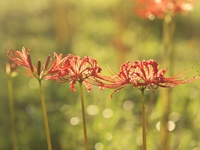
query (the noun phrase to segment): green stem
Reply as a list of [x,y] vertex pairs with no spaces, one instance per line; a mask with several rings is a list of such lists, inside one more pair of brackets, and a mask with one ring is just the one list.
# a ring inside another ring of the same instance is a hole
[[[172,17],[170,20],[166,19],[170,16],[166,16],[164,20],[163,21],[163,40],[164,52],[163,56],[164,56],[163,60],[166,65],[167,63],[170,68],[169,73],[168,71],[170,77],[173,74],[174,62],[175,53],[174,52],[172,49],[172,39],[175,28],[175,24],[172,19]],[[168,117],[171,110],[171,102],[172,96],[171,98],[172,93],[172,89],[169,88],[164,91],[163,92],[162,100],[163,112],[161,120],[161,139],[160,137],[161,142],[160,149],[165,150],[169,150],[170,148],[169,142],[170,138],[169,132],[168,129]]]
[[12,80],[12,78],[10,77],[8,77],[8,89],[9,105],[10,111],[11,127],[12,132],[13,146],[13,150],[18,150],[18,145],[16,133],[15,127],[14,114],[14,110],[13,95]]
[[143,150],[146,150],[146,114],[145,109],[144,94],[144,89],[141,89],[141,93],[142,97],[141,99],[142,105],[142,134],[143,146]]
[[42,82],[40,80],[39,83],[40,89],[41,99],[43,112],[44,120],[45,127],[46,135],[47,142],[48,150],[52,150],[51,140],[49,127],[48,123],[48,119],[47,114],[45,100],[44,95],[44,91],[42,86]]
[[86,124],[85,113],[84,100],[84,96],[83,91],[82,82],[79,82],[80,92],[81,103],[82,113],[83,125],[84,139],[85,146],[85,150],[88,150],[88,142],[87,131]]
[[[168,94],[169,89],[166,89],[163,94],[162,97],[163,97],[162,100],[163,112],[161,120],[161,124],[160,131],[161,139],[160,137],[161,143],[160,148],[164,150],[169,150],[169,146],[168,142],[170,137],[169,138],[168,123],[168,117],[170,110],[170,100],[169,102],[170,97],[169,92]],[[170,63],[169,59],[170,61],[171,46],[171,42],[170,27],[170,23],[172,22],[167,22],[165,18],[163,21],[163,37],[164,51],[165,59],[163,59],[165,64],[169,64]],[[170,67],[171,69],[171,66]]]

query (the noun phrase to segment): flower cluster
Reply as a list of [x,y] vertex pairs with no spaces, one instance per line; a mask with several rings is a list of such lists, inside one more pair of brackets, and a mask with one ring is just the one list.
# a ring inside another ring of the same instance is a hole
[[194,4],[193,0],[136,0],[136,5],[134,9],[134,10],[140,17],[145,18],[153,19],[156,17],[160,18],[160,19],[164,18],[166,14],[170,15],[171,16],[175,15],[179,13],[186,13],[192,10],[193,10],[193,6]]
[[78,56],[75,56],[71,54],[69,54],[65,57],[64,58],[62,54],[58,54],[54,52],[54,55],[52,63],[50,67],[49,66],[51,59],[50,54],[47,58],[46,62],[43,66],[43,68],[40,60],[38,60],[37,67],[34,66],[31,59],[30,53],[30,49],[26,50],[23,46],[22,51],[22,52],[11,49],[12,50],[6,50],[5,52],[6,54],[16,65],[24,67],[26,70],[25,74],[40,81],[43,80],[56,80],[62,82],[71,82],[70,86],[72,91],[75,91],[75,84],[78,80],[78,82],[83,82],[89,92],[91,88],[91,84],[103,87],[102,86],[103,83],[99,80],[98,81],[98,76],[102,69],[98,66],[97,61],[97,60],[90,58],[92,57],[87,56],[82,59]]
[[165,73],[167,72],[167,69],[158,69],[158,64],[155,60],[150,60],[136,61],[133,63],[129,61],[121,65],[119,73],[115,75],[111,76],[105,76],[101,75],[102,69],[98,65],[98,61],[88,56],[83,58],[69,54],[65,57],[61,54],[57,55],[54,51],[54,57],[51,66],[48,68],[51,59],[50,55],[48,56],[45,64],[42,70],[41,60],[39,60],[36,68],[32,63],[30,53],[30,49],[26,50],[23,46],[22,52],[13,50],[7,51],[6,49],[6,53],[9,58],[17,64],[15,65],[21,66],[25,68],[27,72],[26,75],[37,78],[39,80],[56,80],[60,82],[70,82],[70,87],[72,91],[76,91],[75,86],[76,82],[83,82],[89,92],[92,85],[98,86],[102,88],[108,88],[115,89],[114,93],[118,91],[126,86],[130,84],[139,89],[156,89],[159,87],[173,87],[177,85],[191,82],[199,78],[199,76],[195,77],[181,78],[186,74],[190,71],[181,71],[177,74],[171,77],[165,77]]

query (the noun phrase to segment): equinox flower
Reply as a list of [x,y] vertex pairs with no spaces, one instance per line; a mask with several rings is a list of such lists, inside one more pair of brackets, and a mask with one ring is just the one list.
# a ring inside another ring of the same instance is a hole
[[25,74],[33,78],[37,78],[39,80],[43,80],[54,79],[54,76],[59,70],[60,65],[64,62],[65,58],[62,59],[62,54],[57,55],[54,51],[54,58],[51,66],[48,68],[51,59],[50,55],[48,56],[45,64],[42,70],[42,65],[40,60],[38,60],[37,67],[34,66],[31,59],[30,52],[30,48],[26,50],[23,46],[22,51],[23,52],[17,51],[12,49],[8,51],[7,49],[6,52],[5,52],[7,56],[19,66],[21,66],[25,68],[27,72]]
[[167,71],[167,69],[163,69],[159,70],[157,61],[151,60],[145,60],[143,61],[135,61],[134,65],[133,63],[133,67],[135,70],[135,77],[136,81],[133,82],[134,86],[136,87],[140,87],[147,88],[145,87],[156,89],[154,88],[161,87],[173,87],[180,84],[185,84],[193,81],[200,77],[184,78],[180,78],[184,75],[188,73],[189,72],[186,72],[182,71],[175,75],[171,77],[164,77],[164,76]]
[[100,73],[102,69],[98,66],[98,64],[96,60],[91,58],[92,57],[87,56],[82,59],[80,58],[82,57],[71,55],[73,54],[68,54],[66,57],[66,59],[62,66],[60,67],[60,71],[57,75],[58,81],[65,82],[70,82],[70,87],[72,91],[76,91],[75,88],[76,81],[77,82],[79,82],[80,95],[82,112],[83,126],[84,138],[85,150],[89,150],[87,134],[86,122],[85,111],[84,100],[83,87],[82,85],[84,84],[88,91],[88,93],[91,89],[91,84],[94,85],[101,86],[103,85],[101,81],[99,79],[99,73]]
[[183,13],[194,10],[193,9],[193,0],[137,0],[136,5],[134,9],[134,10],[137,14],[143,18],[148,18],[152,20],[156,17],[160,18],[160,19],[164,18],[166,14],[172,16],[178,13]]
[[199,78],[199,76],[195,77],[193,77],[181,78],[185,75],[190,71],[181,71],[175,75],[171,77],[165,77],[165,73],[167,72],[167,69],[161,69],[159,70],[157,61],[151,60],[145,60],[141,61],[136,61],[132,64],[130,61],[122,65],[118,74],[110,78],[109,82],[112,82],[107,84],[105,82],[104,87],[108,88],[112,88],[116,89],[111,95],[111,99],[113,94],[128,85],[131,84],[135,87],[141,89],[151,89],[155,90],[159,87],[165,87],[163,88],[178,86],[176,85],[189,83]]
[[91,89],[91,84],[93,85],[102,86],[102,81],[101,83],[98,79],[98,76],[102,69],[98,66],[97,60],[90,58],[92,57],[87,56],[82,59],[80,58],[82,57],[71,55],[73,54],[68,54],[64,63],[60,68],[60,71],[58,75],[59,80],[61,80],[61,82],[70,82],[70,87],[72,91],[76,91],[75,89],[75,85],[77,81],[79,82],[83,82],[89,92]]
[[23,46],[22,51],[22,52],[14,50],[11,49],[10,51],[6,50],[6,54],[16,65],[24,67],[26,69],[26,73],[25,74],[33,78],[36,78],[38,81],[40,89],[40,93],[42,106],[44,121],[46,136],[48,150],[52,150],[52,147],[50,133],[48,122],[48,118],[47,114],[45,101],[44,92],[42,84],[42,80],[48,80],[50,79],[55,80],[55,76],[57,77],[58,72],[60,71],[60,67],[63,63],[65,61],[66,57],[62,58],[62,54],[57,55],[54,51],[54,58],[51,66],[49,68],[50,58],[51,60],[50,54],[47,58],[45,65],[44,64],[43,68],[40,60],[38,60],[37,67],[34,66],[31,59],[30,53],[30,49],[26,50]]

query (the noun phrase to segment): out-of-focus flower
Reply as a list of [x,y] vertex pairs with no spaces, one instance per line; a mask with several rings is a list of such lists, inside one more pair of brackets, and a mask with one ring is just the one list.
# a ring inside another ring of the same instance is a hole
[[40,60],[38,60],[37,67],[34,66],[31,59],[30,52],[30,48],[26,50],[23,46],[22,51],[22,52],[11,49],[12,50],[6,50],[5,52],[6,54],[16,65],[24,67],[26,70],[26,72],[25,73],[23,72],[25,74],[31,77],[36,78],[39,80],[43,80],[54,79],[55,74],[58,73],[60,65],[64,62],[65,58],[62,58],[62,54],[59,54],[59,55],[54,52],[54,58],[51,66],[48,68],[51,59],[50,54],[47,58],[45,65],[44,64],[43,68]]
[[176,85],[189,83],[199,78],[199,76],[193,77],[183,77],[191,70],[187,71],[181,71],[177,74],[171,77],[165,77],[165,73],[167,72],[167,69],[161,69],[159,70],[157,61],[152,60],[145,60],[141,61],[135,61],[134,63],[128,62],[122,65],[118,74],[114,76],[110,77],[109,83],[105,83],[104,86],[106,88],[110,88],[117,89],[111,94],[111,98],[112,97],[114,93],[118,91],[128,85],[131,84],[135,87],[141,89],[151,89],[155,90],[159,87],[165,87],[163,88],[178,86]]
[[75,85],[77,81],[79,82],[83,82],[89,92],[91,89],[91,84],[94,85],[102,87],[102,83],[99,79],[99,73],[100,73],[102,69],[98,66],[97,60],[90,58],[92,57],[87,56],[82,59],[80,58],[82,57],[71,55],[73,54],[69,54],[65,57],[67,58],[64,63],[60,68],[60,71],[58,75],[57,76],[61,82],[70,82],[70,87],[72,91],[76,91],[75,89]]
[[186,13],[193,10],[194,9],[193,7],[194,3],[193,0],[136,0],[136,4],[134,8],[135,13],[139,15],[140,17],[144,18],[148,18],[152,20],[156,17],[160,18],[161,19],[165,17],[165,15],[168,15],[173,16],[179,13]]
[[10,60],[6,62],[5,65],[5,72],[7,75],[7,76],[11,77],[15,77],[17,74],[17,69],[18,65],[14,62],[11,60]]

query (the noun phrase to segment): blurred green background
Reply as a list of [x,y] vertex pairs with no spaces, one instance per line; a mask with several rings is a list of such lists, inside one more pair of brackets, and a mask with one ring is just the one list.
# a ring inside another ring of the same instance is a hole
[[[1,63],[0,106],[0,150],[12,150],[12,144],[9,105],[8,101],[7,78],[4,72],[4,64],[8,61],[7,57],[4,53],[4,48],[8,49],[13,48],[21,51],[22,46],[31,47],[31,54],[33,63],[36,64],[38,59],[45,61],[49,53],[52,57],[54,51],[66,55],[70,53],[81,56],[88,55],[98,60],[99,65],[103,68],[103,73],[108,74],[110,70],[118,71],[121,64],[129,60],[133,61],[147,59],[154,59],[159,63],[159,67],[164,69],[170,66],[162,61],[163,57],[162,34],[162,20],[157,19],[153,20],[143,20],[133,13],[134,0],[97,0],[93,1],[89,0],[35,0],[31,1],[23,0],[9,0],[0,2],[0,46],[1,52],[0,59]],[[142,145],[141,136],[141,114],[140,91],[129,86],[114,95],[114,99],[110,99],[110,95],[113,90],[100,90],[95,86],[89,94],[85,89],[86,109],[87,113],[86,115],[90,150],[136,150],[141,149]],[[53,81],[43,81],[44,85],[48,116],[53,148],[55,150],[84,150],[80,100],[78,92],[70,92],[69,83],[60,84]],[[19,73],[13,80],[16,129],[18,141],[19,150],[47,150],[45,133],[39,92],[37,81]],[[173,90],[171,105],[171,112],[169,116],[170,123],[170,146],[172,150],[196,150],[200,149],[200,93],[199,80],[189,84],[177,86]],[[174,61],[173,68],[174,72],[178,72],[183,68],[187,70],[193,66],[193,71],[200,70],[200,5],[197,1],[193,11],[186,15],[178,15],[173,18],[176,25],[174,36],[172,40],[174,55]],[[148,150],[159,150],[160,140],[159,122],[161,118],[163,109],[161,93],[163,89],[159,88],[155,94],[150,91],[146,91],[147,126],[147,144]]]

